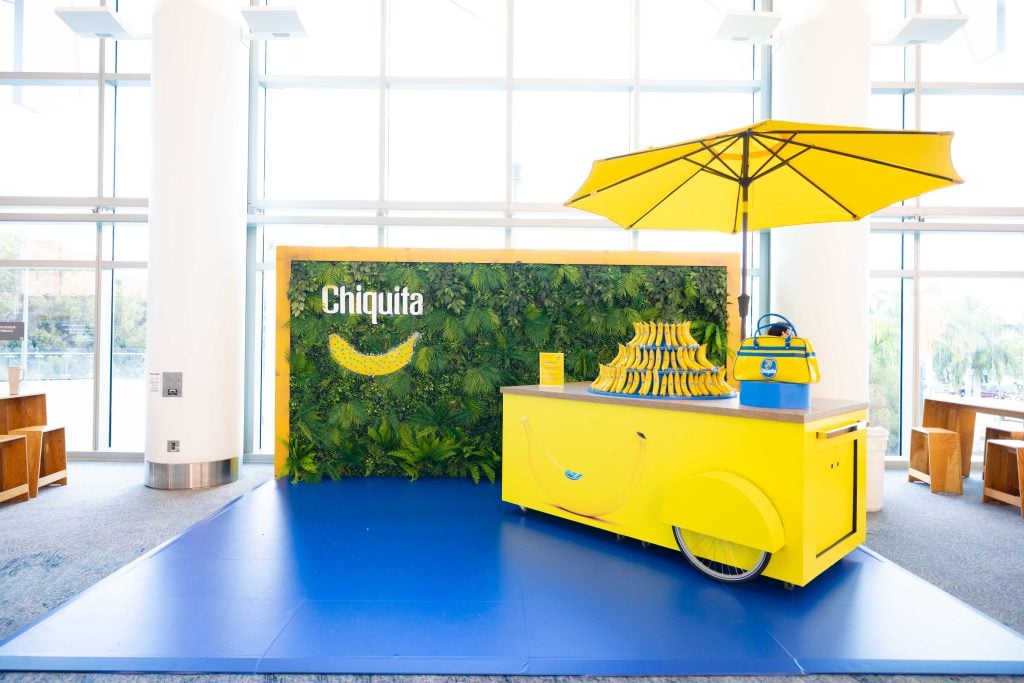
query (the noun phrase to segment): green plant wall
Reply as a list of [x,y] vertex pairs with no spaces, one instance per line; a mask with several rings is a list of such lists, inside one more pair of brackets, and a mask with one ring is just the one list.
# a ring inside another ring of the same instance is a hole
[[[501,386],[538,383],[538,352],[564,352],[566,382],[594,379],[600,362],[608,362],[633,333],[632,322],[648,320],[695,320],[694,335],[708,346],[710,359],[719,364],[726,360],[726,267],[717,266],[558,265],[522,263],[448,263],[295,261],[287,293],[290,310],[290,381],[288,454],[283,472],[297,482],[352,476],[467,477],[494,481],[500,470],[501,428]],[[323,287],[357,288],[367,291],[392,292],[397,288],[423,294],[422,314],[369,316],[323,312]],[[419,332],[411,362],[399,371],[381,376],[365,376],[345,369],[332,358],[327,341],[332,330],[363,353],[382,354]]]

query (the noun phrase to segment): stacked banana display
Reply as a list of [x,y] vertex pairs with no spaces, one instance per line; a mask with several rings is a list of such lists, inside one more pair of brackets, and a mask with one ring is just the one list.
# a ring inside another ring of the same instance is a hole
[[734,390],[725,380],[725,368],[713,365],[706,357],[706,345],[699,344],[690,332],[691,321],[673,323],[660,322],[634,322],[635,335],[626,345],[619,344],[617,356],[608,364],[601,364],[598,376],[590,386],[593,392],[654,397],[694,398],[722,398],[734,395]]

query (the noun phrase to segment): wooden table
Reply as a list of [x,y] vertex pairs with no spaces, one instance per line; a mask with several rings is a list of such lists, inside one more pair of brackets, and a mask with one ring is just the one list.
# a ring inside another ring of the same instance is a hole
[[959,434],[963,476],[969,476],[974,436],[975,420],[977,413],[1024,419],[1024,403],[970,397],[938,396],[924,398],[922,427],[939,427],[955,431]]

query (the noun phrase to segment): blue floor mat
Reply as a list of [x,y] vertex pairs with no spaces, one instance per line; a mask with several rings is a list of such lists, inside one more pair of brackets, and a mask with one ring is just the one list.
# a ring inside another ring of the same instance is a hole
[[868,550],[859,548],[805,587],[787,591],[780,582],[763,578],[741,585],[716,584],[688,566],[680,554],[535,512],[525,513],[500,501],[500,487],[457,480],[354,479],[312,486],[269,481],[174,539],[122,569],[0,645],[0,670],[68,671],[592,675],[750,675],[840,673],[921,674],[1024,674],[1024,637]]

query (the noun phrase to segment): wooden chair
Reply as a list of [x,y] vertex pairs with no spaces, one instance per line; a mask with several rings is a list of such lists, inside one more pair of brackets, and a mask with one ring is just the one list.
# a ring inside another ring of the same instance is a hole
[[29,497],[36,497],[40,486],[52,484],[67,485],[66,445],[64,427],[36,425],[11,430],[11,435],[23,435],[27,440],[29,475]]
[[932,493],[943,492],[962,495],[963,491],[961,465],[960,439],[957,432],[937,427],[915,427],[911,429],[910,460],[908,474],[908,482],[921,481],[929,484]]
[[13,436],[6,436],[0,435],[0,502],[12,500],[21,501],[26,501],[30,499],[29,486],[29,474],[26,437],[21,435]]
[[1024,439],[994,439],[986,442],[983,500],[984,504],[995,501],[1009,504],[1021,509],[1021,515],[1024,516],[1024,504],[1022,504],[1022,490],[1024,490]]

